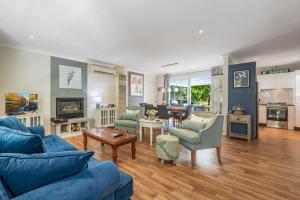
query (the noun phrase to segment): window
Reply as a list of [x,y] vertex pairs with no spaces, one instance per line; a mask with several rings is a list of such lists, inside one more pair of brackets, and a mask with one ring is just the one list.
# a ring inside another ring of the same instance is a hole
[[171,81],[170,82],[169,95],[170,95],[169,102],[170,105],[179,105],[188,104],[189,102],[189,84],[189,80],[173,80]]

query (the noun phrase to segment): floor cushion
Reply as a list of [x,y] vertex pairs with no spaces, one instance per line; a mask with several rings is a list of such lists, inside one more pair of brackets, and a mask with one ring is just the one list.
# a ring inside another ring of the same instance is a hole
[[90,151],[67,151],[65,152],[58,152],[35,154],[28,155],[24,154],[16,154],[6,153],[0,154],[0,175],[14,196],[17,196],[37,188],[78,173],[85,169],[90,158],[94,153]]
[[7,117],[3,119],[0,119],[0,126],[2,126],[12,129],[18,130],[24,132],[30,133],[30,132],[26,126],[16,117],[12,116],[8,117]]
[[202,141],[201,140],[199,133],[196,132],[188,129],[176,128],[171,128],[169,131],[171,135],[172,135],[176,136],[182,140],[183,140],[187,141],[192,144],[198,144]]
[[22,153],[27,154],[40,153],[44,153],[45,146],[42,138],[38,135],[33,134],[20,131],[0,126],[0,153]]

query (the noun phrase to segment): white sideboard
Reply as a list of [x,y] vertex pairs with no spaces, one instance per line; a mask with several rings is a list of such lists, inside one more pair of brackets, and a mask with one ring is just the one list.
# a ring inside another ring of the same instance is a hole
[[[25,113],[27,114],[17,115],[13,115],[16,117],[27,127],[39,126],[43,126],[44,122],[43,124],[43,115],[40,113]],[[3,115],[5,116],[1,116],[0,118],[3,118],[1,119],[8,117],[7,115]]]
[[102,108],[96,109],[95,120],[95,126],[96,128],[105,127],[110,127],[114,126],[114,125],[116,118],[116,108],[114,107],[108,107],[106,108]]

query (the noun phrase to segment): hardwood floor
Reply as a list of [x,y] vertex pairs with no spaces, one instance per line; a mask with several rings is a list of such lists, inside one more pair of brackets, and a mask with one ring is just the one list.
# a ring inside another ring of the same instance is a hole
[[[130,145],[126,146],[120,148],[118,154],[118,165],[120,169],[134,177],[134,200],[146,200],[150,199],[161,200],[169,200],[186,199],[197,200],[216,199],[220,200],[227,199],[237,200],[248,199],[272,199],[276,200],[291,199],[300,200],[300,132],[276,129],[260,128],[260,132],[259,139],[249,143],[243,140],[223,138],[222,155],[222,165],[218,162],[215,149],[197,151],[195,168],[191,169],[191,156],[189,151],[181,147],[179,159],[176,166],[168,163],[160,164],[159,160],[156,158],[155,145],[149,146],[149,135],[146,134],[143,142],[137,142],[136,160],[131,160],[131,149]],[[102,147],[97,141],[89,141],[88,149],[95,151],[95,158],[103,160],[111,159],[111,148],[107,146]],[[83,149],[83,140],[82,136],[77,136],[66,140],[80,149]]]

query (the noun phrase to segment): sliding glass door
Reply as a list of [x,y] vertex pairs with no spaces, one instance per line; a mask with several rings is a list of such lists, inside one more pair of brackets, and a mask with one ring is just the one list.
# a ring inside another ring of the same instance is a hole
[[189,80],[185,79],[181,79],[183,80],[172,80],[170,81],[169,96],[169,105],[177,106],[180,105],[189,104]]

